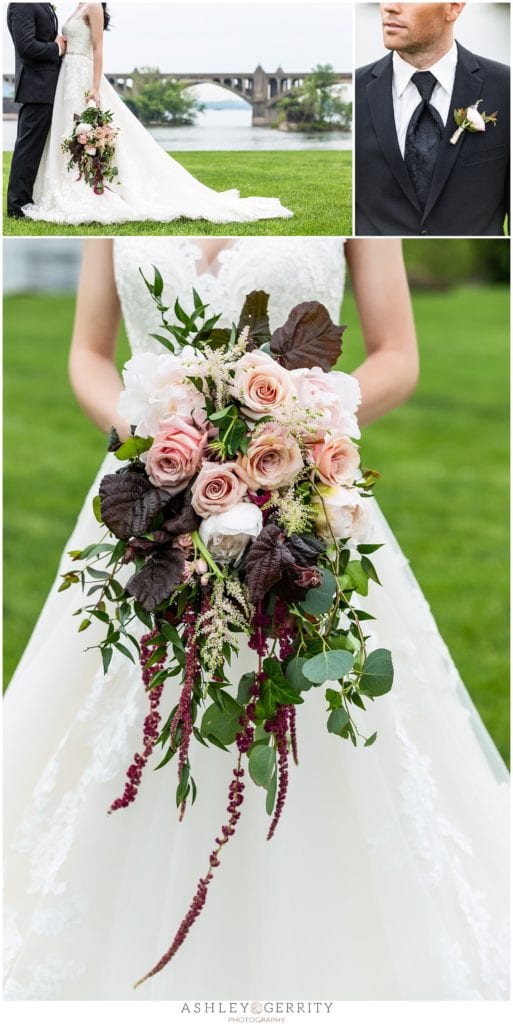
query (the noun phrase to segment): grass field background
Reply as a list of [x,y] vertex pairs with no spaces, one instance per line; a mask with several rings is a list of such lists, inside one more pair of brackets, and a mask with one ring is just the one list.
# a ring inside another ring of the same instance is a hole
[[[9,218],[4,218],[4,235],[32,236],[37,235],[204,235],[343,235],[352,234],[352,154],[347,151],[305,151],[221,152],[197,151],[172,153],[173,157],[204,184],[218,191],[237,188],[243,197],[254,195],[276,197],[295,214],[292,219],[275,219],[227,226],[202,220],[179,220],[171,223],[137,222],[108,226],[98,224],[76,227]],[[4,153],[4,212],[6,208],[6,193],[11,154]]]
[[[413,294],[422,363],[420,383],[413,400],[364,432],[363,457],[366,465],[377,466],[382,474],[376,495],[419,580],[472,697],[505,760],[508,756],[508,357],[507,353],[508,293],[504,286],[485,286]],[[66,367],[74,304],[70,296],[19,296],[6,299],[4,338],[5,384],[5,673],[7,681],[24,647],[55,572],[57,561],[104,452],[104,438],[85,420],[69,389]],[[349,293],[344,302],[343,319],[348,325],[342,366],[349,371],[364,357],[353,299]],[[126,339],[122,338],[119,353],[120,362],[127,354]]]

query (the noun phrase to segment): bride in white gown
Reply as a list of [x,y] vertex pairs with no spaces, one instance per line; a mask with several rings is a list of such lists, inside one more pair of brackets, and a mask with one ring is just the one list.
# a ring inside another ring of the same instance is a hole
[[[145,129],[120,98],[103,74],[103,10],[101,4],[81,3],[61,31],[68,42],[57,85],[50,129],[33,190],[33,203],[23,207],[23,215],[31,219],[73,225],[95,222],[109,224],[146,220],[169,222],[179,218],[204,219],[214,223],[251,222],[263,219],[293,217],[292,212],[283,207],[278,199],[263,197],[241,198],[236,189],[219,193],[202,184],[166,153]],[[116,144],[116,163],[119,175],[100,197],[83,181],[77,181],[76,170],[67,171],[68,156],[61,151],[61,141],[71,133],[73,117],[85,108],[85,91],[92,91],[98,106],[113,113],[115,126],[120,129]]]
[[[226,848],[205,908],[171,965],[136,991],[131,986],[167,949],[186,910],[223,818],[233,758],[222,751],[196,744],[193,755],[200,796],[178,824],[170,768],[146,774],[136,804],[109,817],[105,812],[122,788],[125,770],[139,744],[146,703],[137,668],[116,653],[106,678],[71,616],[81,599],[73,589],[59,595],[55,584],[6,696],[6,764],[7,998],[18,1000],[181,999],[506,1000],[508,992],[508,773],[463,685],[408,564],[374,501],[374,538],[385,545],[374,558],[384,587],[373,587],[365,607],[377,617],[368,627],[375,643],[392,649],[396,675],[391,693],[370,705],[365,725],[379,733],[374,747],[357,749],[326,732],[323,704],[311,690],[298,714],[299,766],[291,771],[287,804],[274,839],[266,843],[267,820],[261,791],[250,785],[236,836]],[[223,326],[236,319],[246,291],[260,287],[270,292],[271,329],[282,323],[293,305],[312,296],[324,303],[337,323],[344,284],[344,242],[340,239],[253,238],[222,241],[217,251],[199,241],[179,238],[86,241],[71,364],[78,400],[104,430],[115,415],[120,382],[112,360],[121,308],[133,353],[160,350],[147,333],[155,328],[155,311],[138,272],[158,265],[166,282],[164,297],[190,307],[192,286],[223,315]],[[375,418],[408,396],[416,374],[415,340],[399,241],[353,240],[345,244],[369,353],[358,373],[362,392],[361,422]],[[94,483],[66,549],[83,548],[99,536],[90,503],[99,481]],[[240,654],[244,667],[254,663],[248,650]],[[71,564],[65,554],[60,571]]]

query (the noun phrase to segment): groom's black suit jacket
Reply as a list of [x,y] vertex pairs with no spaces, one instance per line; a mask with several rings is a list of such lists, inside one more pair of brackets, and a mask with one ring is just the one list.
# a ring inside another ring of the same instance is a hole
[[[425,209],[420,207],[397,140],[392,97],[392,54],[356,71],[355,167],[356,235],[502,235],[505,216],[509,211],[510,109],[509,68],[491,60],[476,56],[458,44],[458,58],[453,92],[447,121]],[[448,142],[456,129],[453,109],[473,105],[479,99],[483,99],[478,109],[489,114],[497,111],[497,125],[488,124],[484,133],[464,132],[455,146]]]
[[28,103],[49,104],[53,103],[60,67],[59,47],[55,40],[58,30],[58,22],[51,3],[12,3],[8,6],[7,23],[15,48],[15,101],[23,104]]

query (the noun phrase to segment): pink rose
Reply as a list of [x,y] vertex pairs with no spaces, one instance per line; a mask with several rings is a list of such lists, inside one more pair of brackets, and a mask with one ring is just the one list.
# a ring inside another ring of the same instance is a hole
[[197,514],[204,518],[214,515],[219,515],[227,511],[241,500],[247,492],[247,485],[242,476],[236,462],[229,462],[222,464],[205,461],[202,466],[198,476],[193,485],[192,492],[192,505]]
[[256,420],[265,415],[271,414],[297,397],[296,387],[290,373],[267,354],[257,350],[245,354],[237,363],[233,382],[230,388],[231,394],[241,402],[244,414],[251,420]]
[[361,437],[356,415],[361,399],[359,384],[355,378],[347,374],[337,371],[325,373],[319,366],[307,369],[296,369],[291,372],[297,389],[298,397],[301,406],[312,410],[320,414],[317,423],[319,427],[319,439],[328,428],[351,437]]
[[290,484],[304,466],[303,458],[296,440],[292,437],[284,426],[272,423],[265,426],[250,443],[246,455],[239,457],[239,465],[250,489],[267,488],[272,490]]
[[313,445],[310,450],[312,459],[317,469],[318,475],[323,483],[331,486],[336,485],[351,485],[357,477],[360,463],[359,451],[356,445],[347,437],[335,435]]
[[77,136],[77,140],[79,144],[84,145],[88,144],[88,136],[83,134],[81,134]]
[[198,470],[207,440],[207,433],[196,428],[190,420],[177,416],[162,420],[151,447],[146,454],[146,471],[150,480],[154,485],[167,491],[171,496],[184,490]]

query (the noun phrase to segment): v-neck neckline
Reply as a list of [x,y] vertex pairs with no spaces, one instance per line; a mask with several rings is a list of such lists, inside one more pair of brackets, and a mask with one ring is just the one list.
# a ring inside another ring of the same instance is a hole
[[207,277],[216,280],[220,278],[229,257],[236,249],[240,239],[230,239],[230,244],[225,245],[220,248],[212,260],[205,262],[205,253],[200,243],[192,239],[184,238],[183,241],[188,245],[194,267],[196,278],[202,278]]

